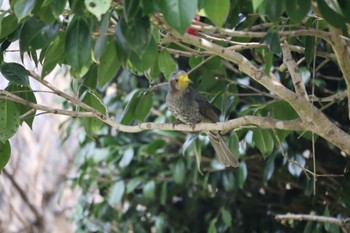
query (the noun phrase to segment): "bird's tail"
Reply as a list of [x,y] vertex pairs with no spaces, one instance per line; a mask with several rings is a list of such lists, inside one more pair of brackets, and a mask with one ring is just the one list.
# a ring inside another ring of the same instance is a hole
[[237,167],[239,166],[239,162],[238,161],[234,156],[225,143],[223,139],[219,133],[214,131],[206,131],[206,132],[215,151],[219,160],[224,166],[229,167],[227,166]]

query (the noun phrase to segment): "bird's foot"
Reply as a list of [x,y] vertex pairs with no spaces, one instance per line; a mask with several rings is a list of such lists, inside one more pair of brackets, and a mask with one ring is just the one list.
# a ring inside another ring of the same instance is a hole
[[196,126],[196,124],[190,124],[190,126],[192,129],[192,131],[194,131]]

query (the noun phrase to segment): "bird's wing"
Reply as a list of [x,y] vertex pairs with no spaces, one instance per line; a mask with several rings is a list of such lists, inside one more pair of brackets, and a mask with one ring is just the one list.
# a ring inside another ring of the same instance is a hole
[[196,91],[193,88],[193,98],[198,104],[200,113],[211,121],[214,122],[219,122],[219,118],[215,112],[213,106],[201,95]]

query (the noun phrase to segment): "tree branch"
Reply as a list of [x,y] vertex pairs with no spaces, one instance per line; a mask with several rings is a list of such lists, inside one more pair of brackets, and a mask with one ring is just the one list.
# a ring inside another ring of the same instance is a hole
[[281,221],[295,220],[296,221],[314,221],[324,223],[329,223],[334,224],[340,227],[343,233],[348,233],[350,232],[348,226],[347,228],[347,223],[350,222],[350,219],[340,219],[332,217],[319,216],[315,215],[295,214],[287,214],[285,215],[276,215],[275,218],[276,220]]
[[[307,127],[307,129],[319,135],[335,145],[342,150],[348,155],[350,155],[350,135],[344,132],[329,120],[326,115],[325,115],[305,98],[288,89],[279,82],[279,81],[266,76],[260,69],[241,54],[230,49],[220,46],[205,39],[195,36],[187,34],[181,35],[171,28],[165,23],[160,15],[154,15],[152,19],[156,26],[166,30],[170,33],[177,39],[183,42],[196,46],[221,57],[236,64],[240,70],[265,87],[276,94],[280,97],[288,102],[297,112]],[[323,33],[317,30],[302,30],[305,36],[311,31],[310,35],[329,38],[329,33],[325,32]],[[287,34],[291,36],[298,34],[298,33]]]
[[283,56],[283,61],[284,63],[287,67],[290,74],[292,78],[296,93],[302,96],[308,100],[309,100],[302,78],[300,71],[297,64],[292,57],[291,53],[289,49],[288,44],[285,40],[282,46]]
[[347,45],[346,41],[342,38],[342,35],[340,30],[330,26],[331,37],[331,41],[330,43],[334,51],[337,58],[338,64],[341,70],[347,86],[348,107],[348,117],[350,120],[350,56],[349,58],[350,50]]

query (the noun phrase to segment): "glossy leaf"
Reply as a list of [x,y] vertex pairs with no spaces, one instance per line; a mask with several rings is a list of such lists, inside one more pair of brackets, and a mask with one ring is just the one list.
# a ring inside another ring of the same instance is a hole
[[124,151],[122,158],[119,163],[119,166],[122,168],[124,168],[128,166],[131,162],[134,157],[134,149],[131,147],[130,147]]
[[222,208],[221,211],[221,213],[222,219],[226,226],[228,227],[232,226],[232,218],[231,214],[226,208]]
[[28,72],[23,66],[17,63],[7,63],[3,62],[0,66],[0,71],[1,73],[8,81],[16,83],[20,85],[29,85],[29,81]]
[[11,146],[8,140],[7,140],[3,143],[4,142],[0,142],[0,173],[4,167],[5,167],[9,160],[11,155]]
[[14,6],[14,12],[19,21],[30,14],[33,9],[35,5],[35,0],[17,0]]
[[104,52],[100,60],[100,63],[97,70],[97,77],[99,86],[103,87],[106,83],[110,82],[116,75],[118,70],[120,67],[120,62],[118,59],[116,46],[114,41],[113,40],[108,43]]
[[107,12],[111,5],[112,0],[102,0],[104,1],[98,0],[84,0],[85,6],[88,11],[94,15],[95,15],[99,22],[101,20],[101,16]]
[[300,24],[308,12],[309,12],[311,4],[311,0],[287,0],[286,3],[286,7],[287,13],[293,23],[298,24]]
[[143,92],[140,90],[135,90],[128,94],[128,95],[126,98],[125,102],[127,102],[127,104],[122,115],[120,123],[122,124],[129,125],[134,119],[134,115],[138,99],[139,95]]
[[221,27],[226,20],[227,17],[230,10],[230,0],[218,0],[214,1],[210,0],[204,0],[203,4],[204,6],[205,13],[206,15],[216,26]]
[[128,46],[131,50],[141,57],[145,51],[151,39],[151,25],[149,20],[148,17],[138,17],[132,20],[130,20],[127,24],[125,20],[121,20],[119,23],[121,24],[121,31],[125,38]]
[[122,27],[124,27],[125,22],[123,23],[124,20],[122,18],[116,26],[115,33],[117,44],[116,42],[117,47],[118,55],[122,64],[124,65],[129,57],[131,53],[131,49],[130,49],[126,38],[124,34],[123,35]]
[[49,47],[46,49],[44,62],[43,63],[42,73],[41,74],[42,78],[46,77],[56,66],[58,64],[62,64],[65,58],[65,51],[64,36],[66,36],[62,33],[57,36],[56,37]]
[[105,50],[106,45],[107,41],[107,33],[109,25],[110,15],[111,15],[111,11],[108,12],[108,13],[104,15],[100,26],[99,31],[100,34],[96,40],[95,46],[94,49],[94,60],[98,62],[96,63],[99,63],[100,58]]
[[269,17],[271,21],[277,24],[278,23],[279,23],[281,15],[282,15],[285,9],[285,1],[287,0],[265,0],[266,2],[266,10],[265,8],[266,13]]
[[209,227],[207,233],[217,233],[216,225],[217,219],[212,219],[210,222]]
[[15,15],[13,14],[8,15],[4,16],[7,13],[3,13],[3,14],[0,20],[0,40],[4,38],[9,35],[17,29],[18,25],[17,19]]
[[66,57],[68,64],[71,65],[73,73],[77,75],[81,74],[82,70],[90,61],[91,52],[92,46],[92,42],[90,26],[86,20],[82,18],[77,17],[72,20],[67,30],[67,33],[65,41]]
[[237,176],[238,174],[238,182],[239,188],[243,189],[243,187],[247,178],[248,172],[246,164],[244,161],[241,161],[239,167],[238,172]]
[[[107,114],[107,110],[101,98],[97,93],[98,92],[91,90],[89,90],[84,93],[83,97],[82,102],[94,108],[101,113],[105,115]],[[104,123],[98,119],[93,117],[89,117],[85,118],[82,118],[82,122],[85,130],[87,134],[90,138],[93,138],[94,136],[100,129]]]
[[264,38],[262,38],[261,42],[267,46],[267,48],[271,50],[271,52],[272,52],[277,55],[280,55],[282,51],[280,44],[279,38],[277,33],[275,31],[271,30],[269,30],[267,34],[266,34]]
[[169,53],[165,50],[163,50],[159,55],[158,59],[158,63],[160,71],[161,71],[166,79],[168,79],[171,73],[176,69],[176,65],[173,59]]
[[253,129],[253,141],[254,141],[256,146],[264,156],[268,156],[272,153],[274,146],[274,142],[273,137],[271,133],[271,130],[263,129]]
[[263,173],[263,182],[265,183],[270,180],[275,170],[275,163],[276,155],[273,155],[269,157],[266,162],[265,165]]
[[189,27],[192,21],[192,20],[195,16],[197,9],[197,0],[190,0],[192,1],[184,0],[160,0],[159,5],[160,9],[163,14],[165,19],[168,24],[178,32],[181,34],[184,34],[185,30]]
[[148,92],[141,95],[140,94],[139,100],[136,106],[135,110],[134,115],[136,119],[142,122],[145,120],[149,113],[153,105],[152,92]]
[[147,199],[151,199],[151,200],[155,198],[155,194],[156,184],[154,180],[151,180],[149,181],[144,185],[143,190],[143,196]]
[[186,172],[185,169],[185,164],[183,160],[181,159],[179,159],[176,163],[175,167],[173,171],[174,182],[179,185],[183,184],[185,177]]
[[157,61],[158,53],[158,51],[157,46],[153,39],[150,42],[142,55],[132,52],[132,53],[129,58],[130,62],[129,66],[132,70],[136,69],[135,73],[140,72],[144,72],[156,65],[158,65],[154,63]]
[[18,111],[14,102],[2,99],[0,99],[0,142],[4,143],[15,134],[19,126],[20,120],[20,116]]
[[136,177],[134,178],[133,178],[127,183],[126,188],[126,193],[128,194],[133,192],[137,187],[141,185],[144,180],[142,177]]
[[[6,88],[6,90],[18,96],[23,99],[35,104],[37,103],[36,98],[31,88],[28,86],[19,85],[15,83],[10,83]],[[31,111],[31,114],[28,115],[21,121],[26,123],[31,129],[33,127],[32,126],[36,111],[32,111],[32,108],[23,104],[15,103],[15,104],[20,116],[25,114]]]
[[56,36],[58,32],[60,25],[59,23],[55,22],[51,24],[47,25],[43,22],[33,17],[26,21],[26,22],[23,26],[20,33],[20,48],[22,52],[30,50],[36,50],[42,48],[47,47]]
[[124,195],[125,189],[125,185],[124,181],[119,181],[117,182],[111,186],[111,189],[109,193],[108,199],[108,203],[113,206],[121,203],[123,195]]
[[89,70],[83,77],[83,86],[87,87],[88,88],[95,89],[97,85],[97,66],[98,65],[94,64],[92,65],[91,65]]
[[328,23],[334,27],[338,28],[342,28],[348,20],[344,17],[341,6],[337,0],[317,0],[317,2],[318,8],[322,16]]
[[310,66],[314,58],[315,44],[316,42],[314,37],[307,36],[305,40],[305,60],[308,68],[310,68]]

